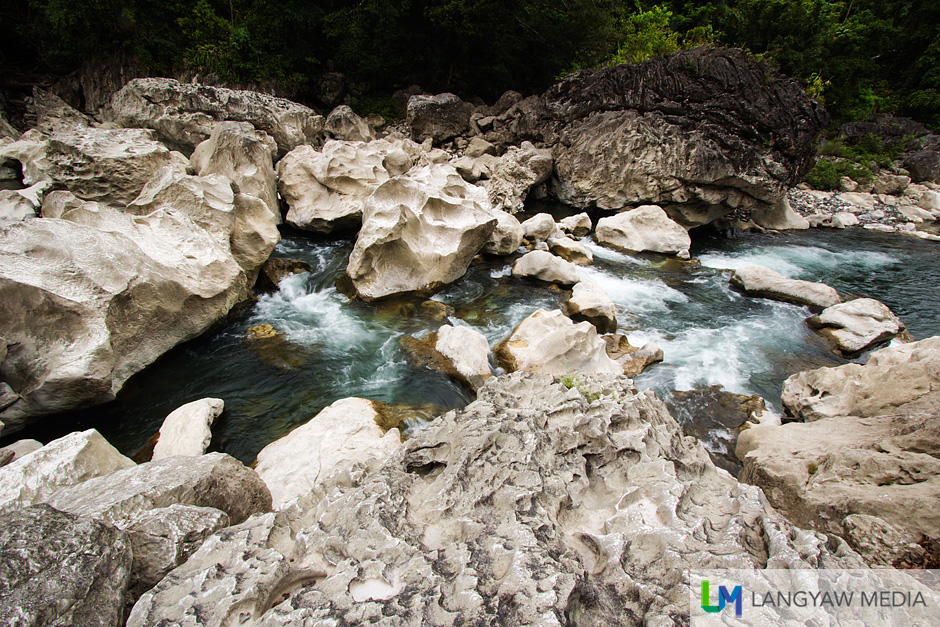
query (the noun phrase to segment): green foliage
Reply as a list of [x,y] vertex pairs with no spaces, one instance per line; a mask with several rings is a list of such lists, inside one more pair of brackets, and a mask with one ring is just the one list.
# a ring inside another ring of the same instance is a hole
[[664,6],[656,5],[647,10],[626,16],[620,20],[619,45],[616,53],[609,62],[612,65],[631,62],[638,63],[654,57],[671,53],[680,49],[679,34],[671,28],[669,23],[673,13]]
[[824,190],[839,190],[842,177],[848,177],[861,184],[867,184],[871,182],[873,174],[870,168],[850,160],[822,158],[817,161],[813,168],[807,175],[805,179],[807,183],[815,189]]
[[559,376],[559,381],[569,389],[577,389],[584,397],[588,403],[592,403],[600,398],[602,394],[589,391],[583,374],[572,372],[567,369],[565,375]]

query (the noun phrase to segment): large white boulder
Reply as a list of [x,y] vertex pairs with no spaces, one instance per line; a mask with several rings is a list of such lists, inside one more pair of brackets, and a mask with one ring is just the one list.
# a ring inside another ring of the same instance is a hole
[[303,496],[324,485],[347,484],[352,483],[351,472],[354,466],[376,467],[401,445],[400,431],[394,428],[386,432],[378,425],[382,418],[373,401],[360,398],[346,398],[334,402],[309,421],[282,438],[268,445],[258,454],[255,470],[271,491],[274,508],[281,508],[297,497]]
[[409,139],[380,139],[369,143],[330,140],[318,151],[309,146],[302,146],[292,151],[278,163],[278,187],[289,208],[286,218],[289,223],[298,228],[320,232],[330,232],[338,228],[359,228],[366,199],[384,182],[409,170],[421,154],[421,147]]
[[536,250],[526,253],[514,262],[511,272],[513,277],[522,278],[531,278],[562,285],[573,285],[581,280],[576,267],[573,263],[546,251]]
[[403,337],[400,342],[407,357],[413,365],[438,371],[454,378],[476,392],[492,374],[489,364],[490,347],[486,337],[478,331],[462,326],[443,325],[437,330],[420,339],[409,336]]
[[598,335],[595,327],[589,322],[575,323],[558,310],[549,311],[539,309],[520,323],[509,336],[500,342],[494,349],[498,364],[508,372],[522,371],[564,375],[603,373],[621,373],[621,366],[607,355],[606,344]]
[[808,324],[833,345],[836,351],[847,355],[856,354],[874,345],[897,336],[905,331],[905,326],[886,305],[876,300],[868,298],[861,298],[828,307],[822,313],[807,320]]
[[642,252],[646,251],[673,254],[683,258],[688,258],[691,241],[687,231],[677,223],[670,219],[662,209],[655,205],[645,205],[598,220],[594,236],[599,243],[617,250],[632,252]]
[[239,192],[260,199],[271,213],[275,224],[282,222],[277,196],[277,179],[273,164],[278,148],[270,136],[245,122],[224,122],[216,125],[208,139],[198,145],[189,160],[198,175],[217,174],[227,176],[235,183]]
[[816,306],[825,308],[840,303],[841,299],[835,289],[825,284],[801,280],[790,279],[770,269],[759,266],[746,266],[736,269],[730,280],[731,284],[741,289],[747,294],[791,303]]
[[198,456],[205,452],[211,440],[211,425],[224,409],[224,400],[216,398],[204,398],[184,405],[170,413],[165,419],[159,431],[159,438],[154,448],[152,460],[158,460],[166,457],[181,456]]
[[393,178],[380,186],[367,200],[363,214],[363,225],[349,259],[346,272],[359,296],[367,301],[399,293],[431,290],[454,281],[465,274],[471,260],[488,241],[497,223],[497,217],[491,209],[485,190],[465,182],[451,165],[435,164],[414,169],[407,174]]
[[616,330],[617,324],[616,306],[600,285],[592,281],[582,280],[573,287],[571,295],[565,300],[562,306],[563,313],[577,322],[586,321],[594,325],[600,333],[610,333]]
[[522,243],[524,236],[524,230],[520,222],[512,215],[502,210],[493,210],[498,221],[497,225],[483,249],[485,253],[504,256],[514,254]]
[[559,227],[566,233],[575,238],[583,237],[589,234],[593,227],[590,217],[587,213],[583,212],[578,214],[566,217],[558,222]]
[[552,237],[547,240],[547,244],[552,253],[568,261],[577,265],[590,265],[593,261],[593,254],[589,248],[582,243],[566,236],[562,237]]
[[555,233],[557,226],[551,214],[545,213],[539,213],[529,218],[522,222],[522,226],[525,238],[533,242],[545,241]]
[[200,143],[208,138],[217,124],[223,121],[235,121],[246,122],[273,137],[282,155],[299,145],[313,142],[323,129],[324,118],[308,107],[283,99],[252,91],[243,91],[211,86],[184,83],[168,78],[138,78],[130,81],[112,97],[109,118],[122,126],[154,129],[162,140],[174,148],[189,153]]
[[24,506],[45,501],[59,490],[124,469],[135,466],[134,462],[122,455],[93,428],[82,432],[73,432],[19,458],[0,469],[0,507],[8,505]]

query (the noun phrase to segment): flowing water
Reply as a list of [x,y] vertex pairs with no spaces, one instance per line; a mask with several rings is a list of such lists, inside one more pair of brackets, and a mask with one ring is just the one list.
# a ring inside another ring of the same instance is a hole
[[[315,271],[285,278],[276,294],[263,296],[250,308],[229,317],[224,326],[177,348],[128,383],[116,401],[106,406],[47,419],[20,436],[46,440],[78,428],[96,427],[123,452],[130,454],[145,446],[169,412],[184,403],[207,396],[223,398],[227,408],[215,424],[210,449],[226,452],[249,463],[261,448],[337,399],[356,395],[403,406],[408,431],[420,428],[431,415],[472,401],[471,393],[441,374],[409,367],[402,355],[398,339],[438,329],[442,322],[416,298],[373,304],[350,301],[335,288],[352,246],[352,240],[317,240],[292,235],[281,242],[274,255],[306,260]],[[884,302],[903,319],[916,339],[940,334],[938,249],[934,243],[858,230],[749,235],[733,239],[701,239],[693,244],[692,263],[654,255],[623,255],[584,240],[595,254],[595,264],[580,269],[583,276],[600,284],[617,304],[619,328],[636,345],[653,340],[662,347],[666,359],[637,378],[639,387],[650,387],[668,401],[674,390],[690,390],[719,385],[729,392],[763,397],[774,412],[782,412],[779,399],[783,379],[798,370],[842,363],[804,323],[810,309],[742,295],[729,287],[730,270],[748,264],[764,265],[790,277],[826,282],[844,294],[874,297]],[[492,260],[473,265],[465,277],[432,297],[455,308],[448,322],[479,329],[494,345],[537,308],[558,308],[565,293],[555,288],[510,278],[507,260]],[[272,340],[246,340],[247,328],[269,323],[283,333]],[[729,430],[710,433],[710,449],[732,437]],[[695,413],[678,406],[680,422],[694,420]]]

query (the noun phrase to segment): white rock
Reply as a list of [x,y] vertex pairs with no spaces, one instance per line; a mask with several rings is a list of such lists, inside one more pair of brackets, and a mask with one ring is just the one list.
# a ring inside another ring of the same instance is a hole
[[587,213],[582,213],[564,218],[558,223],[564,231],[573,237],[579,238],[588,235],[591,231],[593,227],[591,220]]
[[912,235],[921,239],[932,241],[940,241],[940,236],[932,233],[921,231],[915,231]]
[[576,321],[587,321],[597,327],[599,333],[609,333],[616,330],[617,324],[616,306],[600,285],[591,281],[583,280],[575,285],[570,296],[562,305],[562,310],[564,314]]
[[23,457],[26,455],[42,448],[43,444],[37,440],[29,439],[20,439],[0,449],[0,453],[6,451],[10,452],[14,455],[10,461],[11,462]]
[[551,237],[555,231],[556,225],[552,216],[547,213],[540,213],[522,222],[525,238],[535,242],[544,241]]
[[152,461],[174,456],[196,456],[204,454],[211,440],[211,424],[223,412],[224,400],[215,398],[205,398],[184,405],[170,413],[163,422],[159,432],[159,437],[153,452]]
[[806,321],[821,335],[832,343],[837,351],[848,354],[858,353],[880,342],[893,338],[905,330],[904,324],[881,302],[868,298],[861,298],[828,307],[822,313]]
[[484,154],[496,156],[496,147],[492,144],[481,137],[477,136],[471,139],[465,153],[470,158],[475,159],[484,155]]
[[324,126],[324,131],[334,138],[339,140],[368,142],[375,139],[375,133],[368,123],[349,107],[345,105],[339,105],[330,112],[326,119]]
[[859,225],[860,222],[858,216],[850,212],[840,212],[833,215],[833,225],[837,228],[846,228]]
[[755,223],[764,228],[775,230],[802,230],[810,227],[809,221],[791,208],[788,198],[785,196],[774,204],[756,208],[752,212],[752,218]]
[[370,467],[376,467],[401,445],[400,432],[394,428],[385,433],[378,424],[381,418],[372,401],[359,398],[340,399],[324,409],[309,421],[282,438],[268,445],[258,454],[255,470],[271,490],[274,507],[280,509],[294,499],[307,494],[326,483],[348,485],[353,482],[351,472],[355,465],[360,464]]
[[553,161],[551,151],[547,149],[537,149],[529,142],[523,142],[521,147],[511,147],[499,160],[492,170],[488,180],[483,183],[488,193],[493,207],[502,209],[511,213],[516,213],[523,210],[525,200],[531,188],[546,181],[552,173]]
[[587,265],[593,263],[593,254],[589,248],[580,242],[565,236],[566,237],[552,237],[546,240],[551,252],[568,261],[577,265]]
[[917,203],[919,207],[929,212],[933,215],[940,211],[940,192],[926,190],[921,194]]
[[870,212],[874,210],[874,204],[875,200],[872,194],[857,192],[845,192],[837,195],[837,198],[852,205],[858,209],[849,209],[854,213],[858,213],[864,211]]
[[452,282],[465,274],[471,260],[489,240],[498,222],[483,189],[466,183],[451,165],[435,164],[414,169],[383,184],[367,199],[363,214],[363,225],[349,259],[346,271],[358,295],[366,301],[398,293],[430,290]]
[[[24,194],[25,190],[0,190],[0,223],[20,221],[36,217],[40,204],[36,202],[35,198],[28,194]],[[44,183],[36,184],[45,187]]]
[[578,283],[581,279],[574,264],[548,252],[540,250],[533,250],[525,254],[514,262],[511,273],[514,278],[531,278],[562,285],[572,285]]
[[621,366],[607,355],[606,344],[598,335],[595,327],[589,322],[575,323],[558,310],[548,311],[539,309],[520,323],[511,334],[497,345],[494,350],[498,364],[508,372],[523,371],[560,375],[576,373],[622,373]]
[[484,335],[478,331],[467,327],[444,325],[437,330],[434,347],[447,362],[447,373],[463,382],[475,391],[492,375],[488,358],[490,351],[489,343]]
[[483,248],[483,252],[490,254],[503,256],[513,254],[521,246],[524,236],[524,230],[520,222],[513,215],[501,210],[493,210],[498,222],[489,240]]
[[634,252],[650,251],[676,255],[682,258],[688,258],[691,241],[687,231],[678,224],[670,219],[660,207],[653,205],[646,205],[598,220],[595,236],[599,243],[618,250]]
[[759,266],[745,266],[735,270],[730,280],[731,284],[744,290],[747,294],[798,304],[828,307],[840,303],[841,299],[835,289],[825,284],[801,280],[790,279],[770,269]]
[[134,462],[122,455],[95,430],[91,429],[83,432],[75,432],[51,442],[45,446],[21,457],[0,469],[0,507],[7,505],[25,506],[45,501],[61,489],[76,485],[90,479],[135,466]]

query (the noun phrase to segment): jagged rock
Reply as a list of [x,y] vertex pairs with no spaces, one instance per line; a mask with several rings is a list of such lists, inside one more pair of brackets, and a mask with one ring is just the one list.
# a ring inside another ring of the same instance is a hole
[[[41,204],[37,197],[41,195],[41,190],[47,186],[44,182],[22,190],[0,190],[0,222],[12,222],[21,221],[36,217]],[[34,193],[39,190],[39,194]]]
[[217,174],[227,176],[236,184],[238,192],[260,199],[271,213],[275,224],[282,222],[277,197],[277,177],[272,163],[278,149],[270,136],[244,122],[224,122],[216,125],[208,139],[196,146],[190,160],[196,173],[202,176]]
[[163,624],[213,627],[236,623],[247,627],[334,623],[402,625],[512,624],[520,626],[682,624],[688,620],[690,593],[683,570],[709,565],[730,568],[862,568],[862,560],[839,539],[797,529],[767,505],[759,490],[715,469],[700,444],[682,436],[679,426],[651,392],[639,392],[629,380],[614,376],[583,376],[577,389],[568,389],[548,375],[517,374],[493,379],[481,389],[479,400],[438,419],[403,445],[380,469],[357,485],[325,493],[283,514],[259,516],[217,534],[138,602],[128,622],[129,627]]
[[736,453],[743,463],[742,479],[762,487],[775,507],[797,523],[845,536],[872,566],[889,566],[915,552],[922,537],[940,538],[940,511],[923,505],[934,501],[940,487],[940,438],[940,386],[940,337],[874,352],[866,365],[851,364],[798,373],[785,382],[783,400],[790,410],[810,423],[789,423],[782,426],[751,428],[740,433]]
[[0,449],[0,452],[9,453],[13,456],[7,461],[6,465],[31,453],[42,448],[43,444],[36,440],[30,439],[22,439]]
[[593,252],[583,244],[568,237],[551,237],[546,241],[552,253],[568,261],[577,265],[587,265],[593,263]]
[[893,195],[902,194],[911,182],[911,177],[902,175],[897,175],[886,172],[881,172],[873,179],[873,193]]
[[258,455],[255,470],[270,490],[274,507],[280,509],[294,499],[304,496],[319,487],[354,483],[355,467],[362,466],[369,470],[376,468],[401,445],[401,438],[398,429],[383,430],[379,425],[383,420],[373,400],[357,398],[346,398],[334,402],[306,423],[265,447]]
[[746,266],[736,269],[730,280],[731,284],[748,294],[791,303],[816,306],[825,308],[840,303],[841,299],[835,289],[825,284],[787,278],[777,272],[761,266]]
[[131,521],[121,525],[122,529],[127,532],[132,549],[133,559],[129,595],[133,599],[137,599],[141,594],[155,585],[169,572],[187,560],[212,533],[229,526],[230,522],[228,515],[218,509],[174,504],[167,507],[145,511]]
[[382,183],[409,170],[418,158],[422,148],[413,142],[403,139],[383,139],[367,143],[328,141],[319,152],[308,146],[302,146],[292,151],[278,163],[278,187],[289,207],[286,220],[298,228],[320,232],[330,232],[339,228],[359,228],[366,200]]
[[522,371],[562,375],[572,373],[621,373],[621,367],[607,355],[605,342],[599,338],[595,327],[588,322],[575,323],[558,310],[550,311],[539,309],[520,323],[509,336],[496,345],[494,352],[497,363],[508,372]]
[[131,460],[122,455],[95,430],[91,429],[81,432],[75,432],[55,440],[33,452],[20,456],[16,460],[0,469],[0,507],[8,505],[25,506],[45,501],[58,491],[135,465]]
[[205,452],[211,440],[211,425],[224,409],[224,400],[215,398],[204,398],[184,405],[170,413],[165,419],[159,431],[159,438],[154,448],[152,457],[154,461],[168,457],[179,456],[199,456]]
[[123,623],[125,594],[131,572],[132,553],[127,534],[113,527],[85,518],[60,512],[45,505],[0,511],[0,622],[7,625],[70,625],[86,627],[115,627]]
[[514,262],[511,271],[512,276],[518,278],[531,278],[561,285],[573,285],[578,283],[581,279],[574,264],[549,252],[540,250],[533,250],[525,254]]
[[483,179],[489,179],[499,162],[499,158],[490,154],[485,154],[479,157],[473,158],[466,156],[458,157],[449,161],[453,165],[464,179],[470,183],[476,183]]
[[533,242],[545,241],[555,233],[556,229],[556,225],[552,216],[547,213],[539,213],[524,221],[522,225],[525,238]]
[[873,352],[865,365],[852,364],[797,373],[786,380],[783,387],[782,402],[793,415],[805,421],[813,421],[836,416],[858,416],[862,417],[905,413],[905,407],[915,407],[921,398],[940,387],[940,337],[933,337],[920,341],[886,348]]
[[346,105],[340,105],[333,109],[327,116],[323,131],[333,138],[339,140],[368,142],[375,139],[375,133],[367,122]]
[[511,213],[518,213],[524,209],[524,202],[531,188],[548,180],[552,172],[553,160],[551,151],[547,149],[537,149],[529,142],[523,142],[522,147],[513,147],[506,151],[492,170],[488,180],[483,183],[493,206]]
[[465,152],[466,156],[475,159],[484,155],[496,155],[496,147],[481,137],[477,136],[471,139]]
[[494,214],[497,218],[497,224],[489,240],[482,249],[485,253],[502,256],[514,254],[521,245],[524,237],[524,229],[518,220],[510,214],[501,210],[493,210]]
[[468,130],[473,107],[470,103],[466,103],[454,94],[448,93],[444,93],[433,96],[417,95],[411,96],[408,101],[405,123],[409,129],[412,137],[418,141],[422,141],[429,138],[436,144],[464,133]]
[[15,141],[19,140],[22,134],[18,131],[0,114],[0,140],[8,139],[9,140]]
[[936,150],[922,150],[913,153],[906,157],[903,162],[904,167],[908,170],[913,181],[917,182],[932,181],[936,181],[940,180],[940,151]]
[[309,272],[313,272],[313,268],[306,261],[294,259],[282,258],[271,258],[265,262],[260,271],[257,284],[256,289],[261,292],[269,293],[278,291],[281,280],[291,275]]
[[445,325],[421,339],[406,336],[402,338],[401,345],[411,363],[416,366],[429,368],[451,376],[475,391],[492,375],[488,359],[490,350],[488,341],[483,334],[468,327]]
[[47,502],[59,510],[93,518],[118,526],[125,526],[145,512],[178,504],[213,508],[225,512],[236,525],[255,513],[270,511],[271,497],[269,490],[255,472],[228,455],[221,453],[212,453],[196,457],[174,457],[142,464],[87,481],[69,488],[57,491]]
[[528,113],[509,117],[504,124],[511,136],[530,138],[537,135],[554,146],[557,180],[554,188],[561,201],[578,206],[620,210],[632,205],[690,203],[722,206],[721,216],[732,210],[776,203],[813,166],[815,137],[829,120],[823,108],[806,97],[799,84],[749,59],[741,49],[699,48],[652,59],[647,62],[573,73],[548,90]]
[[602,339],[607,343],[606,350],[608,356],[619,364],[624,375],[633,378],[642,373],[649,365],[663,361],[664,357],[662,349],[655,343],[649,342],[640,347],[635,347],[630,344],[628,338],[621,334],[603,335]]
[[121,205],[127,204],[136,198],[146,183],[162,168],[174,165],[175,161],[167,148],[157,141],[152,131],[137,129],[101,129],[84,126],[64,126],[48,137],[33,131],[24,135],[18,142],[0,147],[0,162],[10,159],[18,161],[23,165],[24,182],[29,185],[45,181],[53,181],[83,199]]
[[363,214],[363,224],[350,257],[346,272],[359,296],[366,301],[398,293],[431,290],[454,281],[464,275],[472,259],[488,241],[497,223],[497,217],[491,209],[484,190],[466,183],[451,165],[435,164],[414,169],[383,184],[367,199]]
[[849,355],[856,354],[881,342],[889,340],[902,334],[906,327],[888,307],[876,300],[868,298],[861,298],[828,307],[822,313],[807,320],[808,324],[833,345],[835,351]]
[[72,125],[91,127],[93,122],[89,117],[78,111],[56,95],[34,86],[32,107],[36,116],[36,129],[49,135],[59,128]]
[[252,91],[241,91],[203,85],[181,83],[169,78],[140,78],[128,82],[111,100],[110,119],[122,126],[150,128],[155,130],[162,141],[187,154],[210,136],[216,124],[223,121],[247,122],[274,138],[281,156],[301,144],[312,143],[323,129],[324,120],[311,109],[287,100]]
[[689,258],[689,251],[691,240],[686,230],[670,219],[660,207],[653,205],[646,205],[598,220],[595,236],[598,243],[621,251],[638,252],[649,251],[676,255],[682,258]]
[[593,227],[591,220],[587,213],[581,213],[563,218],[558,224],[563,231],[576,238],[584,237],[590,233]]
[[587,321],[594,325],[600,333],[609,333],[615,331],[617,326],[616,306],[603,289],[597,284],[591,281],[583,280],[574,286],[570,297],[566,299],[562,306],[562,310],[565,315],[576,321]]

